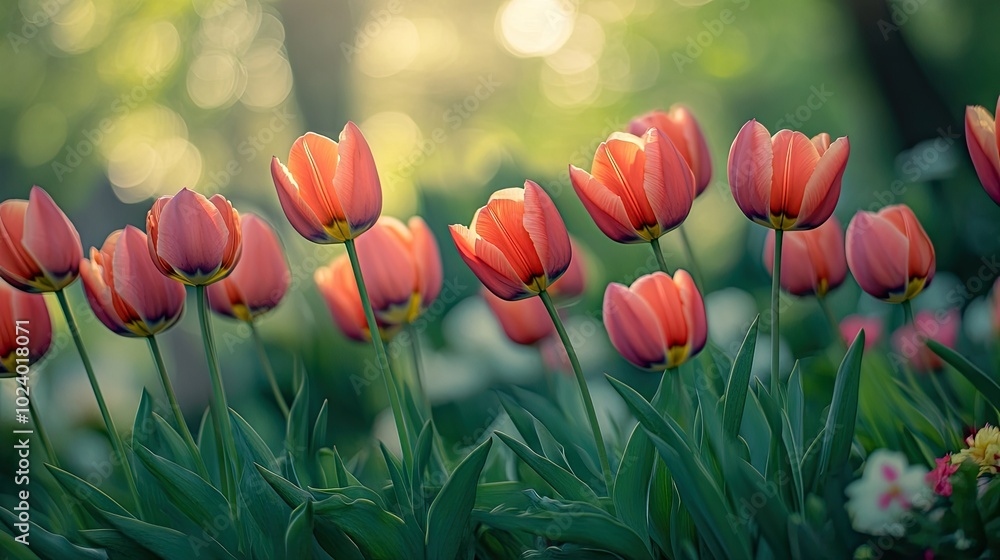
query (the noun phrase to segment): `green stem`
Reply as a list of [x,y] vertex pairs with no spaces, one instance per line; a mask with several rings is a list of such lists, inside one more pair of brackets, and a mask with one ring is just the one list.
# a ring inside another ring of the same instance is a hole
[[289,415],[289,408],[283,396],[275,376],[272,365],[265,350],[263,343],[255,324],[252,319],[248,324],[250,328],[255,345],[258,357],[278,406],[284,418],[287,419]]
[[705,288],[704,281],[690,242],[683,225],[677,228],[678,229],[686,255],[687,260],[696,284],[702,292]]
[[96,400],[105,424],[113,449],[122,465],[127,485],[134,501],[137,515],[140,519],[145,517],[131,466],[123,444],[104,399],[91,363],[85,348],[73,313],[64,290],[57,290],[56,295],[89,379]]
[[240,466],[236,461],[238,455],[233,434],[225,392],[216,353],[216,349],[211,328],[209,310],[204,286],[196,286],[197,301],[205,351],[212,385],[213,398],[210,402],[213,422],[217,437],[221,439],[222,452],[219,463],[220,471],[220,480],[229,503],[234,520],[237,516],[237,485],[240,478]]
[[404,459],[406,465],[412,465],[412,451],[409,434],[405,422],[401,406],[401,400],[397,390],[397,386],[390,367],[385,349],[363,277],[354,240],[350,239],[345,242],[364,310],[372,341],[375,348],[380,367],[395,421]]
[[779,362],[780,348],[779,310],[782,244],[783,236],[783,230],[775,230],[775,236],[771,301],[771,389],[772,395],[776,395],[780,380],[780,366]]
[[539,295],[547,310],[571,362],[582,396],[595,442],[607,490],[609,496],[613,495],[613,478],[602,433],[600,428],[590,392],[576,353],[571,341],[558,314],[558,312],[549,295],[546,291],[541,291]]
[[36,409],[34,403],[34,398],[30,398],[28,403],[35,429],[41,441],[50,464],[58,468],[61,468],[53,446],[43,426],[41,418]]
[[914,314],[913,314],[911,302],[910,300],[905,300],[901,303],[904,311],[905,321],[908,324],[915,326]]
[[422,378],[423,374],[423,362],[418,333],[412,325],[407,325],[406,329],[408,333],[410,341],[410,347],[413,364],[413,379],[417,394],[425,405],[429,412],[430,406],[429,400],[425,392]]
[[670,271],[664,259],[660,243],[658,238],[653,238],[650,242],[652,250],[656,258],[660,271],[670,275]]
[[186,423],[164,363],[161,351],[155,336],[148,336],[147,341],[164,390],[180,433],[191,453],[199,472],[206,481],[209,477],[196,443]]
[[840,348],[845,351],[847,350],[847,344],[840,335],[840,328],[835,316],[833,313],[825,296],[818,296],[817,300],[828,323],[830,330],[830,336],[839,342]]

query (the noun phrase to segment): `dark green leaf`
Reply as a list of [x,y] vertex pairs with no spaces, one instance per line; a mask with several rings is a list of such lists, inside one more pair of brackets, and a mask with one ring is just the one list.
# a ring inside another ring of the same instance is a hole
[[289,559],[304,559],[312,557],[313,540],[313,512],[311,500],[306,500],[299,507],[292,511],[288,524],[288,528],[285,537],[285,557]]
[[341,495],[333,495],[314,504],[314,516],[328,521],[343,531],[357,546],[367,560],[383,560],[416,559],[422,557],[421,551],[422,547],[415,534],[400,518],[380,508],[372,501],[363,499],[353,500]]
[[851,345],[840,366],[835,383],[834,392],[825,427],[824,436],[818,471],[821,487],[824,478],[828,473],[841,471],[847,463],[854,437],[857,412],[861,365],[865,336],[863,329]]
[[926,344],[930,349],[958,371],[996,408],[1000,409],[1000,383],[993,377],[982,371],[964,357],[953,350],[944,346],[935,340],[927,340]]
[[723,417],[723,422],[725,433],[728,437],[735,439],[739,434],[752,368],[757,338],[759,315],[752,323],[747,333],[734,361],[725,393],[725,403]]
[[469,519],[475,500],[475,494],[478,480],[492,445],[492,440],[488,439],[472,451],[456,468],[431,505],[428,514],[426,538],[426,557],[430,560],[452,560],[457,556],[461,546],[469,532]]
[[[73,544],[63,536],[52,533],[38,525],[33,521],[29,521],[28,544],[32,551],[36,552],[46,558],[52,558],[90,560],[107,560],[107,555],[104,551],[88,548],[84,548]],[[18,517],[12,512],[4,508],[0,508],[0,520],[15,535],[22,534],[15,529],[15,524],[20,523]],[[29,548],[21,544],[16,542],[17,547]]]
[[560,496],[570,501],[580,501],[598,505],[598,497],[591,488],[573,474],[533,451],[525,445],[508,435],[497,431],[495,435],[499,438],[523,461],[557,492]]

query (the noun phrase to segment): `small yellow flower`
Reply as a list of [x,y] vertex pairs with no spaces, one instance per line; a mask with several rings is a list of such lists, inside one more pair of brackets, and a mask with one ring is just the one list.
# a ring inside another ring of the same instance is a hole
[[1000,466],[1000,431],[997,427],[987,424],[975,434],[968,437],[965,442],[969,447],[957,453],[952,455],[952,464],[958,464],[968,459],[973,461],[980,466],[980,476],[987,474],[996,475]]

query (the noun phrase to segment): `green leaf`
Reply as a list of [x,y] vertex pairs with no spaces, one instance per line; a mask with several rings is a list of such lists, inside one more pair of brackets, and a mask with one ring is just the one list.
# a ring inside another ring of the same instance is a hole
[[69,495],[79,500],[93,510],[101,510],[123,516],[132,516],[129,512],[102,491],[91,484],[68,472],[49,464],[44,464],[53,476],[66,490]]
[[550,541],[570,543],[612,552],[628,560],[650,560],[651,556],[641,538],[633,531],[606,512],[589,504],[578,502],[563,502],[554,500],[542,499],[538,505],[526,511],[507,509],[488,511],[477,510],[472,513],[474,520],[501,530],[525,532],[543,537]]
[[613,500],[618,518],[639,535],[645,534],[647,530],[649,484],[655,457],[653,446],[641,425],[637,424],[633,429],[622,455],[615,480]]
[[343,531],[357,546],[366,559],[379,560],[417,559],[422,557],[420,544],[411,530],[402,519],[380,508],[373,501],[362,499],[353,500],[342,495],[333,495],[314,504],[314,516],[328,521]]
[[537,453],[542,454],[541,444],[535,432],[534,425],[535,418],[529,413],[522,408],[509,396],[499,391],[497,394],[499,401],[514,425],[518,432],[529,447]]
[[928,339],[926,343],[930,349],[958,371],[996,408],[1000,408],[1000,384],[991,376],[981,370],[964,357],[953,350],[944,346],[936,341]]
[[488,439],[472,451],[456,468],[431,505],[428,514],[426,538],[426,557],[430,560],[451,560],[456,558],[463,542],[470,532],[469,521],[474,502],[477,483],[492,445],[492,439]]
[[116,529],[94,529],[79,531],[80,536],[87,542],[103,549],[107,552],[110,559],[115,560],[119,559],[126,560],[137,558],[147,558],[152,556],[152,552],[146,549],[139,544]]
[[198,468],[197,463],[201,461],[200,457],[193,457],[191,452],[184,440],[177,432],[171,424],[158,414],[154,412],[152,416],[155,422],[159,436],[164,445],[166,451],[169,451],[169,456],[174,462],[191,471],[198,472]]
[[[28,544],[32,551],[36,552],[46,558],[58,558],[88,560],[107,560],[106,552],[94,549],[81,547],[72,543],[63,536],[52,533],[41,527],[33,521],[29,521]],[[0,518],[9,529],[19,535],[14,526],[20,522],[17,516],[12,512],[4,508],[0,508]],[[16,547],[29,548],[15,541]]]
[[857,412],[861,365],[865,336],[863,329],[849,348],[839,368],[834,388],[834,392],[825,427],[824,436],[818,471],[820,486],[828,473],[841,471],[847,463],[854,437]]
[[193,537],[169,528],[150,524],[133,518],[121,516],[105,512],[101,512],[106,521],[116,529],[166,560],[187,560],[207,554],[207,558],[222,560],[235,560],[235,557],[225,550],[210,534],[206,533]]
[[728,437],[735,439],[739,434],[751,375],[758,330],[759,316],[754,319],[747,333],[734,361],[725,393],[725,403],[723,417],[723,422],[725,433]]
[[40,560],[38,556],[33,553],[30,549],[17,541],[15,541],[14,536],[10,535],[6,532],[0,531],[0,549],[4,550],[11,556],[7,557],[11,560]]
[[536,453],[522,443],[508,435],[498,431],[494,434],[502,441],[523,461],[561,496],[570,501],[580,501],[599,505],[599,501],[595,492],[587,485],[573,474],[546,458]]
[[230,409],[230,415],[232,422],[237,449],[237,454],[242,462],[244,469],[253,467],[254,462],[272,471],[278,470],[277,462],[272,452],[256,431],[236,412]]
[[402,465],[388,450],[381,442],[379,442],[381,451],[383,455],[389,474],[392,484],[392,488],[396,501],[398,507],[404,520],[416,522],[415,518],[413,514],[413,507],[412,498],[409,491],[409,484],[405,477]]
[[140,445],[135,450],[137,456],[160,484],[160,488],[174,506],[205,531],[214,535],[216,539],[229,550],[238,550],[238,536],[234,529],[233,521],[229,514],[229,505],[221,493],[193,472],[163,458],[155,454],[145,447]]
[[518,481],[483,482],[477,486],[476,495],[475,509],[490,510],[499,507],[527,508],[531,502],[525,493],[528,487],[525,483]]
[[411,488],[410,493],[413,498],[414,506],[414,516],[422,530],[425,526],[426,519],[425,515],[428,499],[425,493],[424,482],[424,476],[430,462],[433,449],[434,431],[432,420],[428,419],[424,424],[417,439],[413,457],[414,461],[410,477]]
[[311,500],[306,500],[299,507],[292,511],[288,524],[288,528],[285,537],[285,557],[289,559],[304,559],[312,557],[313,540],[313,509]]
[[304,376],[301,381],[289,413],[286,426],[286,436],[284,444],[285,449],[294,465],[299,476],[305,475],[304,468],[307,464],[306,457],[310,444],[308,411],[309,405],[309,386],[308,379]]
[[313,456],[323,447],[326,436],[328,421],[328,400],[324,399],[315,421],[310,442],[310,455]]

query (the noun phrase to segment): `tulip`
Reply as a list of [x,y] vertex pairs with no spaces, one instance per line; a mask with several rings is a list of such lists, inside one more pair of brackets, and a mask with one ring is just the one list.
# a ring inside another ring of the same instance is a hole
[[568,233],[555,205],[542,188],[532,181],[525,181],[525,188],[509,188],[494,192],[485,206],[476,211],[470,226],[450,225],[452,237],[462,258],[484,285],[500,298],[508,300],[523,299],[543,292],[565,272],[570,264],[572,251]]
[[483,289],[482,296],[486,301],[508,338],[516,344],[525,345],[531,345],[552,337],[556,332],[543,302],[537,298],[531,298],[523,300],[509,301],[500,298],[488,290]]
[[611,239],[620,243],[654,242],[664,234],[680,225],[689,213],[696,194],[695,179],[690,167],[679,150],[664,133],[651,127],[640,137],[632,134],[615,132],[597,148],[590,173],[571,165],[570,176],[574,188],[585,207],[601,231]]
[[847,137],[842,137],[831,143],[829,135],[824,133],[810,139],[800,132],[781,130],[771,138],[766,128],[754,119],[744,125],[734,141],[729,155],[728,174],[732,193],[739,207],[748,218],[757,223],[776,230],[804,230],[816,228],[830,217],[839,199],[842,179],[850,149]]
[[681,105],[674,105],[667,111],[653,111],[630,121],[628,132],[636,136],[641,136],[651,128],[655,128],[668,137],[688,164],[694,175],[696,197],[702,194],[710,182],[712,174],[711,158],[706,140],[699,124],[689,109]]
[[[814,295],[822,298],[831,290],[843,283],[847,272],[847,267],[842,228],[834,216],[815,229],[790,232],[785,235],[781,258],[783,266],[781,270],[780,286],[790,293],[799,296]],[[763,254],[764,263],[769,273],[773,274],[775,231],[771,229],[765,242]]]
[[32,293],[58,291],[72,283],[78,277],[80,261],[83,255],[81,241],[77,230],[44,189],[34,186],[27,201],[11,199],[0,203],[0,278],[19,290]]
[[572,301],[581,297],[586,291],[585,253],[575,239],[571,237],[571,249],[573,257],[565,273],[547,290],[555,301]]
[[147,215],[146,224],[149,251],[153,261],[162,274],[192,286],[207,285],[226,277],[238,263],[242,250],[242,239],[239,214],[222,195],[214,195],[209,199],[184,187],[177,195],[160,197],[156,201]]
[[282,209],[292,226],[305,238],[316,243],[342,243],[356,238],[375,224],[381,212],[382,198],[380,182],[372,153],[362,133],[353,122],[348,122],[339,136],[339,143],[320,135],[310,132],[297,139],[290,150],[287,167],[276,158],[272,158],[271,171]]
[[[1000,152],[998,146],[997,130],[995,117],[988,110],[981,106],[970,106],[966,108],[965,133],[969,153],[980,180],[987,193],[996,203],[1000,205]],[[998,109],[1000,109],[1000,100],[998,100]]]
[[89,259],[83,259],[80,268],[86,296],[94,313],[108,329],[117,334],[125,336],[144,337],[152,336],[173,326],[181,316],[184,307],[185,291],[183,284],[164,276],[150,258],[146,235],[133,226],[128,226],[123,230],[118,230],[109,235],[100,250],[91,247]]
[[851,271],[861,288],[874,297],[893,303],[907,302],[921,292],[932,281],[935,270],[935,251],[928,236],[910,208],[904,205],[892,205],[884,208],[876,213],[861,211],[856,214],[849,224],[846,234],[846,258]]
[[[314,280],[329,309],[334,321],[343,334],[349,338],[361,342],[371,341],[371,334],[367,323],[358,288],[347,256],[343,255],[333,260],[328,266],[318,268],[314,274]],[[400,325],[394,325],[390,328],[385,325],[380,325],[380,333],[385,340],[391,339],[398,331]]]
[[881,340],[883,329],[882,321],[874,317],[869,317],[861,315],[850,315],[841,320],[839,327],[842,339],[846,345],[850,345],[855,339],[861,330],[865,330],[865,337],[864,350],[867,351],[878,345]]
[[937,313],[926,311],[917,313],[913,322],[905,325],[896,330],[892,336],[892,346],[898,355],[906,358],[915,371],[924,373],[936,371],[944,367],[944,361],[925,345],[928,339],[933,340],[949,348],[954,348],[957,339],[960,321],[960,315],[958,309],[952,309],[946,312]]
[[[52,328],[45,300],[42,295],[26,293],[16,289],[4,282],[0,282],[0,378],[24,374],[28,372],[27,367],[39,361],[49,350],[52,339]],[[18,373],[18,366],[23,366]]]
[[690,275],[685,270],[678,270],[672,277],[660,271],[640,277],[629,287],[616,283],[609,284],[606,290],[603,305],[604,322],[612,344],[623,357],[638,367],[651,371],[661,371],[678,367],[702,350],[707,340],[707,326],[705,309],[702,297]]
[[209,286],[206,291],[210,306],[216,313],[248,322],[276,307],[287,292],[290,282],[290,274],[281,245],[273,229],[261,218],[251,213],[241,217],[242,236],[244,249],[239,263],[229,276]]

